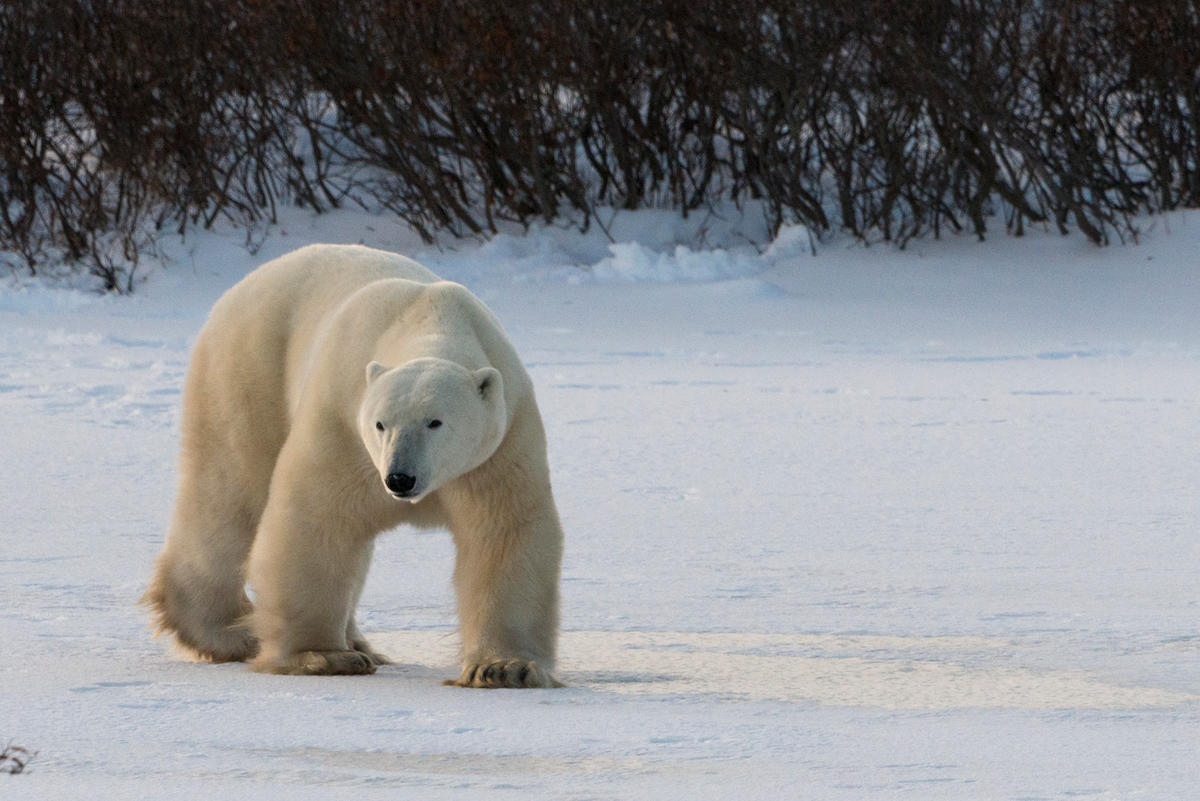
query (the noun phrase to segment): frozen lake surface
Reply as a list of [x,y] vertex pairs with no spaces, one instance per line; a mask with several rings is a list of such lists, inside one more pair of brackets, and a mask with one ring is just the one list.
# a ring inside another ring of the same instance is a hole
[[[829,243],[813,258],[802,231],[787,230],[761,255],[731,234],[707,249],[673,216],[649,213],[621,218],[612,245],[600,234],[544,230],[430,250],[404,230],[363,215],[291,219],[251,258],[235,236],[204,235],[185,244],[128,299],[17,282],[0,289],[0,507],[2,511],[0,740],[38,752],[25,774],[0,777],[5,798],[297,798],[689,799],[1188,799],[1200,784],[1200,551],[1196,495],[1200,429],[1200,215],[1182,213],[1156,222],[1140,245],[1098,248],[1054,235],[912,243],[906,251]],[[400,529],[380,539],[359,620],[374,645],[397,661],[370,677],[278,677],[183,660],[150,636],[138,599],[161,544],[174,491],[180,391],[191,344],[213,299],[260,261],[312,241],[355,241],[412,254],[446,277],[466,283],[498,313],[529,367],[547,425],[556,493],[567,534],[563,579],[562,691],[463,691],[439,684],[456,673],[450,537]]]

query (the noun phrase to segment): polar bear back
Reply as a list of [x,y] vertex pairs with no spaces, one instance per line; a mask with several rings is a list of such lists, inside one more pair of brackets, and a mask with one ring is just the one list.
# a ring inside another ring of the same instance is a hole
[[227,292],[218,302],[211,313],[205,333],[224,330],[237,337],[244,346],[252,346],[257,357],[265,363],[284,368],[288,374],[277,386],[288,386],[304,358],[323,321],[352,294],[374,280],[399,278],[424,284],[437,282],[439,277],[415,261],[396,254],[356,245],[335,245],[319,244],[305,247],[262,265]]
[[214,306],[194,346],[184,397],[183,439],[186,446],[208,440],[211,448],[250,440],[260,443],[256,453],[262,457],[261,469],[269,469],[288,432],[295,390],[311,358],[310,350],[324,320],[355,291],[376,280],[398,278],[421,284],[436,283],[440,278],[416,262],[395,254],[355,245],[311,245],[283,256],[257,268],[224,294]]

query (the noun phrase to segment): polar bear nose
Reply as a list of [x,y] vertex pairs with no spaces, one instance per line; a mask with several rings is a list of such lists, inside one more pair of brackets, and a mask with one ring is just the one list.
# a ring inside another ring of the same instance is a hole
[[398,473],[389,473],[386,477],[384,484],[391,492],[398,494],[404,494],[410,492],[416,484],[416,478],[410,474]]

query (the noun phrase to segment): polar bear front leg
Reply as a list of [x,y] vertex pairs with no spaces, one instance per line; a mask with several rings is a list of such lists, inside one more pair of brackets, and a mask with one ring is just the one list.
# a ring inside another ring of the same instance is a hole
[[251,665],[255,671],[282,674],[326,675],[374,673],[376,664],[370,652],[358,651],[347,635],[357,631],[352,620],[353,606],[358,594],[357,567],[370,553],[370,539],[345,538],[317,520],[286,512],[273,513],[269,505],[250,556],[249,577],[257,596],[250,626],[260,644],[259,653]]
[[370,541],[361,557],[361,561],[351,607],[351,614],[347,625],[346,640],[350,648],[366,655],[375,666],[393,664],[392,660],[372,648],[357,626],[354,616],[354,612],[357,608],[365,583],[370,562],[374,549],[374,542]]
[[548,485],[531,502],[512,509],[513,495],[497,502],[499,506],[451,523],[457,550],[454,583],[458,600],[462,646],[462,671],[458,678],[445,683],[462,687],[487,688],[544,688],[564,686],[553,676],[559,623],[559,576],[563,535]]
[[285,460],[281,455],[281,474],[274,476],[269,499],[249,558],[248,577],[257,597],[249,622],[261,648],[251,667],[258,672],[309,675],[373,674],[377,663],[370,652],[359,651],[347,636],[357,632],[352,616],[371,555],[373,533],[354,529],[348,522],[354,517],[338,506],[339,494],[329,474],[308,460]]

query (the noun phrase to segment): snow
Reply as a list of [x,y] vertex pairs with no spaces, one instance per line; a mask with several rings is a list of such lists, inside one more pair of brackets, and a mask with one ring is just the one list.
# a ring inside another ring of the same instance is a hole
[[[832,242],[812,247],[803,228],[788,228],[766,246],[751,217],[677,217],[661,212],[613,215],[584,234],[556,226],[428,247],[395,221],[344,211],[316,219],[294,212],[248,255],[238,234],[206,233],[164,247],[168,260],[127,299],[12,279],[0,292],[0,507],[2,511],[0,740],[38,752],[25,774],[3,777],[3,796],[26,799],[364,797],[368,798],[727,799],[1178,799],[1194,797],[1200,774],[1200,552],[1194,491],[1200,427],[1200,218],[1189,212],[1149,221],[1139,245],[1095,249],[1081,238],[1050,235],[912,242],[906,250]],[[440,686],[455,672],[450,538],[402,530],[382,537],[359,615],[364,632],[398,663],[370,677],[278,677],[183,660],[150,634],[137,601],[161,543],[173,496],[180,394],[190,344],[213,300],[256,263],[312,241],[356,241],[409,253],[485,298],[508,328],[538,387],[567,541],[563,578],[562,690],[471,692]]]

